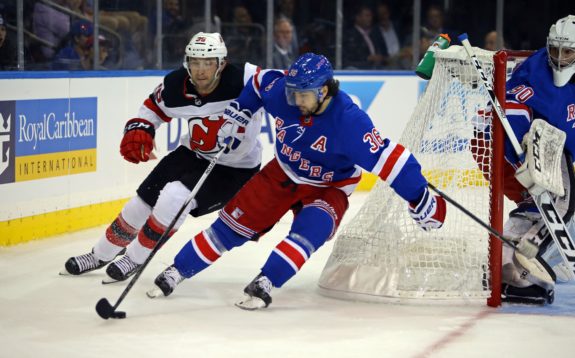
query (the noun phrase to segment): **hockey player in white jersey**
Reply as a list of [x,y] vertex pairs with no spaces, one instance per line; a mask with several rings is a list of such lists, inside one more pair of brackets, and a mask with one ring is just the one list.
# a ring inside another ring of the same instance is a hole
[[[571,221],[575,207],[575,198],[572,193],[574,183],[573,162],[575,151],[575,77],[575,16],[569,15],[551,26],[547,40],[547,47],[539,50],[528,58],[515,70],[506,87],[506,115],[517,138],[522,139],[527,156],[524,162],[517,157],[509,141],[505,146],[505,177],[504,194],[517,204],[504,227],[504,235],[518,241],[527,240],[540,246],[538,257],[528,259],[504,245],[502,277],[503,281],[502,294],[505,301],[542,304],[553,302],[555,280],[566,268],[559,263],[560,258],[533,199],[544,190],[556,195],[556,206],[565,223]],[[529,159],[544,156],[545,183],[534,177],[533,166]],[[550,133],[535,140],[533,133]],[[537,149],[539,145],[550,150],[540,153]]]
[[[246,81],[260,69],[247,63],[242,69],[226,63],[227,50],[220,33],[199,33],[194,35],[185,48],[183,67],[169,73],[139,109],[137,118],[130,119],[126,124],[119,150],[126,161],[134,163],[145,162],[151,159],[156,129],[173,118],[187,119],[189,131],[181,139],[181,145],[162,159],[137,189],[137,195],[128,202],[117,217],[106,230],[89,253],[69,258],[65,264],[64,274],[79,275],[105,266],[125,251],[125,256],[107,266],[106,272],[111,279],[106,281],[122,281],[132,275],[146,259],[158,240],[184,203],[211,160],[221,148],[217,139],[217,133],[224,121],[222,115],[227,105],[240,94]],[[252,121],[245,131],[245,137],[237,151],[232,151],[221,156],[212,172],[185,211],[195,217],[220,209],[260,168],[262,147],[259,141],[260,121]],[[187,215],[181,215],[170,234],[171,235],[181,226]]]

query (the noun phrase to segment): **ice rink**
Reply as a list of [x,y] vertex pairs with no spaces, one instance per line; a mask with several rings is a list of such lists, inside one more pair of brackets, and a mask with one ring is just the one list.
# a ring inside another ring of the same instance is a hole
[[[288,233],[290,217],[286,217],[258,243],[249,243],[224,255],[215,265],[191,280],[183,282],[169,298],[149,299],[144,293],[152,287],[155,276],[169,264],[180,247],[198,231],[213,222],[214,215],[199,219],[190,219],[155,257],[119,308],[128,313],[125,320],[102,320],[95,312],[95,303],[104,296],[114,304],[127,283],[101,285],[103,270],[76,277],[58,276],[67,257],[88,252],[106,227],[101,227],[8,248],[0,248],[0,357],[248,357],[252,358],[279,357],[485,357],[558,358],[575,356],[575,284],[557,285],[556,303],[550,306],[536,307],[506,305],[496,310],[483,305],[467,306],[426,305],[422,306],[366,303],[337,300],[320,295],[316,283],[333,243],[329,243],[312,257],[297,276],[282,288],[272,292],[274,302],[268,309],[254,312],[240,310],[234,306],[244,287],[257,274],[272,248]],[[352,197],[350,210],[344,220],[351,220],[366,194],[356,193]]]

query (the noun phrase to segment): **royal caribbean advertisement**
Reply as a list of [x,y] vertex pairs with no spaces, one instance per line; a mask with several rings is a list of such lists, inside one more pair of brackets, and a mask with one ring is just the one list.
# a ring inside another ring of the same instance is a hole
[[5,101],[0,101],[0,147],[1,151],[0,172],[0,184],[3,184],[90,172],[95,172],[97,167],[97,98],[93,97],[83,98],[40,99]]

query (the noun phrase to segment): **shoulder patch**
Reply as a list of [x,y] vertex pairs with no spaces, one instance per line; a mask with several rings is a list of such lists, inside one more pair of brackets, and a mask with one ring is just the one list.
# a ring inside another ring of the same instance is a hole
[[274,80],[267,85],[264,89],[264,91],[268,92],[269,91],[270,91],[276,82],[279,78],[275,78]]

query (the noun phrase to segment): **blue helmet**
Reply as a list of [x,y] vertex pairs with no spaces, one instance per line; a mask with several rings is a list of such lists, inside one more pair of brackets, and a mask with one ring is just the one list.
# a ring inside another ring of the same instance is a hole
[[322,86],[329,80],[333,79],[333,69],[329,61],[325,56],[312,53],[304,53],[289,67],[285,82],[286,95],[288,104],[295,105],[294,92],[303,91],[315,91],[318,99],[320,98]]

